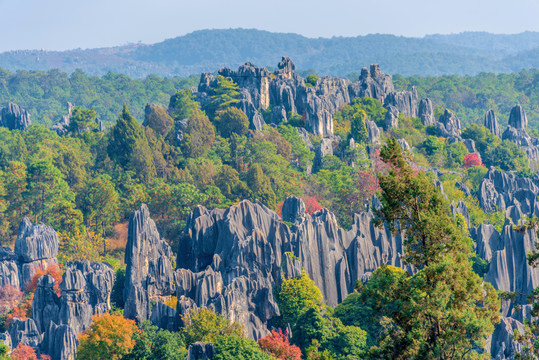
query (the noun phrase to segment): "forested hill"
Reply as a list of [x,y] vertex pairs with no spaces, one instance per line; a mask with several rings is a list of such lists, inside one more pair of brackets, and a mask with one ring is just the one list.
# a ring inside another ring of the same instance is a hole
[[387,72],[406,76],[420,74],[424,76],[449,74],[472,75],[484,72],[517,72],[524,68],[539,68],[539,57],[533,55],[539,53],[539,33],[532,32],[510,35],[501,35],[475,32],[447,35],[430,35],[423,38],[411,38],[377,34],[355,37],[309,38],[296,34],[275,33],[251,29],[230,29],[226,30],[202,30],[151,45],[136,44],[100,49],[78,49],[60,52],[56,51],[29,50],[0,53],[0,67],[11,71],[22,70],[47,70],[57,68],[70,73],[78,68],[89,74],[104,74],[111,71],[135,77],[144,77],[150,74],[165,76],[184,76],[217,69],[223,65],[234,68],[249,60],[259,66],[273,66],[283,54],[294,59],[298,70],[334,75],[344,75],[359,71],[364,64],[377,63]]

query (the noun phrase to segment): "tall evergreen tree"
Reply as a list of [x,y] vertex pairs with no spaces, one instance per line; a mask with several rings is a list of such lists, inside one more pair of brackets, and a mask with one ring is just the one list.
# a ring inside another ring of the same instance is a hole
[[125,104],[123,110],[115,126],[111,129],[107,151],[110,158],[126,170],[134,171],[141,180],[148,181],[155,177],[156,171],[153,163],[150,149],[142,127],[129,112]]
[[265,175],[263,171],[261,166],[257,163],[252,165],[247,174],[247,182],[248,186],[252,193],[251,197],[253,200],[258,199],[263,203],[270,208],[275,209],[276,205],[276,196],[271,186],[269,178]]
[[473,272],[470,259],[473,254],[471,241],[450,214],[447,201],[423,171],[416,174],[395,139],[390,139],[381,152],[382,160],[391,166],[387,175],[379,174],[382,208],[376,211],[379,226],[385,223],[395,232],[402,232],[405,249],[404,261],[418,270],[412,277],[399,268],[385,266],[377,270],[367,284],[360,288],[362,300],[375,311],[379,319],[386,317],[391,320],[377,347],[372,348],[371,357],[381,359],[472,359],[478,354],[473,351],[474,346],[480,346],[493,331],[495,323],[499,321],[500,300],[491,284],[482,282],[481,278]]

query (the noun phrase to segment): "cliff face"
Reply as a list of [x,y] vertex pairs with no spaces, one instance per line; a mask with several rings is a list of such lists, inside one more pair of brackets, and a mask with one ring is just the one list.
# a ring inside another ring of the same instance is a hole
[[349,231],[339,228],[334,215],[325,209],[310,215],[305,213],[305,207],[301,199],[288,198],[282,207],[286,210],[286,218],[296,222],[289,228],[277,215],[260,203],[245,201],[225,210],[216,209],[211,211],[199,206],[192,213],[179,243],[176,274],[178,299],[182,306],[178,306],[180,313],[192,306],[207,306],[242,323],[250,336],[256,339],[266,334],[268,322],[280,312],[273,297],[273,287],[283,274],[290,276],[300,276],[302,266],[321,291],[328,305],[334,306],[340,302],[351,292],[356,281],[367,278],[377,267],[384,263],[400,266],[401,239],[386,231],[375,228],[371,222],[372,214],[357,215],[353,226]]
[[[53,360],[74,360],[76,351],[78,333],[86,329],[90,324],[92,315],[110,312],[110,295],[114,282],[115,273],[110,265],[98,262],[79,261],[67,263],[60,287],[61,293],[59,297],[53,289],[55,282],[51,276],[46,275],[39,278],[32,305],[32,317],[24,321],[15,318],[11,323],[7,333],[1,336],[14,348],[20,343],[33,347],[37,352],[50,355]],[[8,284],[23,291],[39,267],[45,268],[52,264],[57,264],[56,256],[58,251],[58,236],[52,228],[43,224],[33,224],[26,217],[21,223],[15,245],[15,251],[5,248],[0,249],[0,286]]]

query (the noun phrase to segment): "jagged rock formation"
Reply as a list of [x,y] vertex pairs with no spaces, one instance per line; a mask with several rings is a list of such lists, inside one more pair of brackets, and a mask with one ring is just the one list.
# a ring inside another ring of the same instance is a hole
[[323,138],[321,141],[319,146],[318,146],[314,149],[315,155],[313,162],[313,167],[315,168],[319,168],[321,167],[323,158],[328,155],[333,155],[333,149],[332,140],[328,138]]
[[16,238],[14,252],[18,263],[19,277],[19,283],[23,291],[29,283],[38,268],[45,268],[52,264],[57,264],[56,258],[58,251],[58,247],[59,241],[58,236],[52,228],[42,223],[33,225],[30,220],[25,217],[21,222],[17,239]]
[[367,119],[365,123],[366,125],[368,137],[368,140],[370,144],[376,145],[380,144],[380,129],[377,127],[375,122],[368,120]]
[[5,127],[11,130],[25,130],[31,123],[30,114],[24,109],[20,107],[16,104],[10,102],[6,107],[1,110],[0,115],[0,126]]
[[386,107],[393,106],[398,109],[398,111],[402,113],[407,117],[417,117],[418,99],[417,92],[414,86],[411,91],[392,92],[388,93],[384,101],[384,104]]
[[384,121],[384,130],[388,131],[389,130],[398,126],[398,121],[399,111],[396,106],[391,105],[387,105],[387,110]]
[[151,218],[147,206],[143,204],[140,209],[131,213],[129,221],[128,238],[125,253],[126,272],[124,296],[125,305],[124,312],[124,317],[142,322],[151,318],[151,300],[165,302],[175,293],[175,285],[171,262],[172,252],[168,244],[161,239],[154,222]]
[[434,125],[435,121],[433,108],[432,101],[427,98],[425,99],[420,100],[418,107],[418,117],[420,118],[423,125],[428,126]]
[[491,133],[499,137],[501,137],[501,131],[497,120],[494,112],[491,108],[487,112],[483,121],[483,125],[488,129],[492,132]]
[[52,126],[49,130],[55,131],[59,136],[67,134],[69,130],[70,120],[72,115],[72,111],[74,107],[74,105],[69,102],[67,103],[68,107],[68,114],[64,115],[60,121]]
[[[200,206],[196,208],[188,219],[187,224],[179,243],[176,275],[177,285],[178,308],[180,313],[195,305],[199,307],[210,307],[244,325],[248,335],[256,339],[265,334],[268,321],[280,313],[273,297],[272,288],[286,267],[286,274],[300,274],[301,265],[321,290],[327,303],[333,306],[340,302],[352,291],[356,280],[366,279],[382,263],[402,266],[399,254],[402,250],[401,240],[387,231],[375,228],[371,222],[372,214],[368,213],[356,215],[354,224],[349,232],[339,228],[334,215],[325,209],[310,215],[304,213],[304,205],[300,199],[288,198],[283,206],[288,220],[296,220],[292,228],[285,225],[276,214],[260,203],[246,201],[225,210],[217,209],[210,211]],[[299,260],[295,261],[287,253],[292,255]]]
[[359,81],[350,85],[350,91],[351,97],[370,97],[378,100],[384,103],[387,94],[395,91],[391,76],[381,72],[377,64],[370,65],[370,71],[366,68],[362,68]]
[[[49,354],[53,360],[72,360],[75,356],[77,344],[77,334],[90,326],[92,315],[110,311],[110,296],[114,281],[115,273],[110,265],[98,262],[78,261],[67,263],[60,288],[61,297],[54,290],[55,281],[51,276],[45,275],[38,279],[32,305],[32,318],[23,321],[16,318],[11,322],[8,332],[2,336],[6,338],[6,343],[15,348],[20,342],[36,349],[37,353]],[[53,229],[41,223],[34,225],[26,217],[21,223],[15,245],[15,251],[5,248],[0,249],[0,285],[10,284],[23,291],[34,275],[37,267],[46,267],[51,264],[57,264],[58,236]]]
[[511,110],[508,125],[517,129],[526,129],[528,122],[526,114],[524,110],[521,105],[515,105]]
[[[294,73],[295,66],[289,58],[283,57],[278,66],[278,70],[271,74],[267,69],[258,67],[249,62],[241,66],[235,71],[225,68],[220,69],[218,73],[223,76],[230,78],[238,84],[242,95],[241,100],[237,106],[245,112],[250,121],[250,129],[260,131],[265,123],[259,110],[263,111],[270,108],[269,121],[275,125],[287,120],[289,114],[299,114],[304,118],[306,130],[317,136],[328,137],[333,136],[333,123],[332,116],[342,105],[350,103],[354,97],[372,97],[386,103],[386,107],[392,106],[407,116],[416,116],[418,102],[416,88],[411,91],[395,92],[391,76],[382,73],[377,65],[371,65],[370,72],[364,68],[358,81],[352,83],[347,79],[326,76],[319,78],[314,86],[310,84],[306,84],[303,78]],[[215,80],[212,74],[206,73],[201,76],[198,88],[194,95],[203,104],[211,93],[211,89]]]
[[187,360],[210,360],[214,358],[215,352],[213,344],[200,342],[196,342],[189,346]]
[[437,131],[438,136],[449,138],[454,137],[460,139],[461,130],[461,126],[460,121],[454,113],[447,109],[445,109],[444,113],[436,123]]

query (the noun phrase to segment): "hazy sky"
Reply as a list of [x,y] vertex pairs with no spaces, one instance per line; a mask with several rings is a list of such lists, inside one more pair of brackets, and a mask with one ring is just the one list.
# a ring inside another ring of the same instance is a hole
[[214,28],[254,28],[278,32],[294,32],[310,37],[354,36],[372,33],[385,33],[408,36],[419,36],[436,33],[456,33],[464,31],[486,31],[496,33],[516,33],[524,31],[539,31],[539,0],[309,0],[189,0],[0,0],[0,12],[2,16],[0,23],[0,51],[20,49],[37,49],[58,50],[122,45],[131,42],[153,43],[201,29]]

